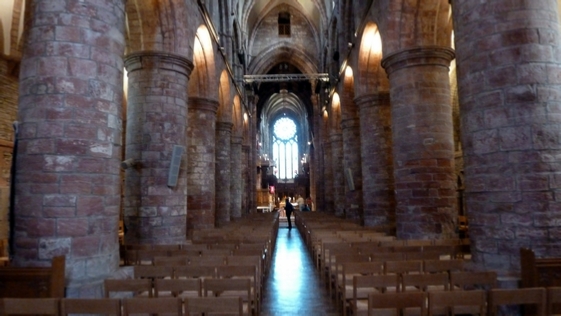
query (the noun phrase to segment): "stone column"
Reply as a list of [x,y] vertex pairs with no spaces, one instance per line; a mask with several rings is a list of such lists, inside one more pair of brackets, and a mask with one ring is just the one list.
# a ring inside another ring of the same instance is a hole
[[344,217],[349,207],[345,203],[345,187],[343,169],[343,138],[341,130],[336,130],[331,132],[330,137],[330,141],[331,157],[332,161],[331,165],[333,174],[333,188],[332,192],[326,192],[333,196],[334,212],[336,216]]
[[230,210],[231,204],[230,200],[231,194],[230,189],[231,183],[231,136],[233,123],[229,122],[217,122],[216,135],[216,222],[217,226],[222,226],[230,221]]
[[382,64],[388,74],[390,83],[394,170],[396,201],[397,237],[403,239],[443,239],[456,237],[455,230],[455,222],[457,217],[454,166],[454,155],[453,132],[449,71],[449,65],[455,54],[450,48],[440,47],[420,47],[397,52],[384,58]]
[[184,153],[176,186],[168,186],[169,169],[171,164],[173,149],[175,145],[186,147],[187,109],[187,85],[193,64],[183,57],[163,52],[143,51],[126,56],[125,64],[129,78],[129,87],[127,113],[126,150],[125,159],[134,159],[134,164],[125,170],[124,203],[124,214],[126,228],[125,243],[136,244],[154,244],[181,243],[186,240],[186,197],[187,193],[186,172],[186,157]]
[[242,188],[242,144],[243,138],[238,136],[232,136],[231,141],[231,170],[230,193],[230,204],[231,218],[240,218],[242,214],[241,211],[241,201],[243,193]]
[[103,279],[116,270],[119,264],[118,231],[121,185],[120,175],[123,89],[123,69],[125,1],[106,1],[97,3],[91,10],[73,10],[83,4],[81,0],[37,0],[28,2],[27,38],[24,45],[19,76],[19,93],[18,108],[19,130],[15,177],[15,206],[14,266],[49,266],[54,256],[64,255],[66,260],[67,297],[101,297]]
[[346,218],[359,223],[364,223],[362,201],[362,181],[360,131],[359,120],[354,101],[348,98],[344,99],[342,95],[342,119],[341,124],[343,140],[343,163],[342,165],[344,178],[344,192],[346,211]]
[[395,202],[393,176],[391,123],[391,111],[389,93],[381,93],[362,96],[354,100],[359,109],[362,164],[363,179],[368,179],[362,183],[364,224],[370,227],[387,227],[388,233],[395,233]]
[[187,131],[188,145],[187,153],[188,157],[187,184],[188,182],[187,217],[187,234],[191,236],[191,229],[208,228],[215,228],[215,158],[216,119],[217,110],[219,105],[217,101],[201,98],[190,97],[188,111],[188,127]]
[[323,175],[323,200],[322,211],[335,214],[334,207],[334,191],[333,186],[334,180],[332,156],[331,143],[329,139],[329,136],[324,134],[324,137],[322,142],[323,150],[323,168],[324,166]]
[[242,168],[241,172],[242,178],[242,190],[243,190],[242,194],[241,215],[242,217],[246,213],[249,208],[250,202],[250,197],[253,193],[252,186],[251,188],[250,174],[253,170],[250,165],[251,160],[250,159],[250,146],[244,143],[242,146],[242,162],[241,166]]
[[453,1],[453,10],[456,28],[456,37],[459,97],[462,126],[462,142],[465,158],[465,195],[473,261],[483,268],[498,270],[500,274],[519,273],[519,247],[531,247],[538,257],[561,257],[561,250],[558,246],[561,235],[558,219],[561,215],[561,203],[558,196],[561,188],[561,158],[560,151],[561,135],[561,60],[560,55],[561,35],[556,1],[537,0],[517,2],[498,0],[491,2]]

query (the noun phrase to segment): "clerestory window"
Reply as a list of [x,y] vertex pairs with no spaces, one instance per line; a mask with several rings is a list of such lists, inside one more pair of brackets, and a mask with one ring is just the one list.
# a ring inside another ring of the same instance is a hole
[[278,16],[278,24],[279,36],[290,36],[291,34],[291,28],[290,13],[286,12],[280,12]]

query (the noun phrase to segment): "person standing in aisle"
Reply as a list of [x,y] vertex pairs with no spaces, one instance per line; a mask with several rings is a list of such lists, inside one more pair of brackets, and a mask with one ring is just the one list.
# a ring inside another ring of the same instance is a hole
[[292,204],[291,203],[289,198],[286,198],[285,203],[285,210],[288,223],[288,228],[291,229],[292,227],[291,219],[291,215],[294,209]]

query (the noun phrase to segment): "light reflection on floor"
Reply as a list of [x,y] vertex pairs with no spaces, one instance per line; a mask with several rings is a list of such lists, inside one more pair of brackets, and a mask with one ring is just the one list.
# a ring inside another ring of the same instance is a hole
[[314,264],[305,246],[299,233],[295,228],[288,230],[285,223],[281,223],[279,230],[270,273],[267,278],[264,290],[264,298],[260,315],[268,316],[279,315],[340,315],[336,311],[333,303],[328,297],[327,289],[323,285],[320,280]]

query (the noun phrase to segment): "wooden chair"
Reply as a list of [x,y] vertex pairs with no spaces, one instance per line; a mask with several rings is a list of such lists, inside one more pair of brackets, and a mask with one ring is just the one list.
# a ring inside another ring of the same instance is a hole
[[187,298],[184,300],[185,312],[185,316],[213,315],[213,313],[219,314],[224,316],[228,315],[237,316],[244,316],[242,297],[203,297],[201,298]]
[[[398,284],[401,285],[402,283],[402,276],[405,274],[421,274],[423,270],[423,260],[400,260],[398,261],[386,261],[384,265],[384,270],[386,274],[396,274],[398,277]],[[401,291],[404,290],[398,287],[397,291]]]
[[348,308],[352,313],[352,315],[365,314],[368,308],[368,294],[373,293],[388,293],[397,292],[399,280],[398,274],[392,274],[388,275],[382,274],[384,275],[357,276],[353,276],[353,296],[347,301],[348,305],[342,308]]
[[561,315],[561,287],[548,287],[547,289],[546,287],[547,293],[547,314],[550,315]]
[[217,278],[216,271],[216,266],[192,265],[185,265],[183,266],[174,266],[174,278],[178,279],[187,278],[200,278],[204,279],[209,278]]
[[383,262],[347,262],[342,264],[341,281],[337,285],[337,306],[343,306],[343,314],[346,315],[346,308],[344,308],[347,304],[347,300],[352,297],[353,293],[353,276],[370,275],[376,275],[383,274],[384,269]]
[[424,260],[423,265],[423,271],[426,273],[432,273],[445,272],[449,273],[454,272],[464,271],[464,266],[465,260],[459,259],[452,259],[450,260]]
[[487,304],[486,291],[482,290],[473,290],[469,291],[432,291],[428,293],[429,314],[430,316],[443,315],[462,315],[466,314],[483,316],[486,315],[487,309]]
[[199,257],[190,257],[189,260],[188,264],[191,265],[208,266],[212,266],[225,265],[227,261],[226,260],[226,256],[224,255],[206,255],[204,254]]
[[105,279],[104,284],[105,298],[120,298],[142,296],[153,297],[152,288],[152,281],[149,279]]
[[224,266],[217,266],[217,278],[223,279],[238,278],[249,278],[251,282],[251,290],[252,304],[256,310],[259,310],[260,306],[262,291],[260,281],[259,283],[260,277],[257,271],[257,267],[254,265],[228,265]]
[[440,273],[409,274],[402,275],[401,280],[401,284],[400,288],[402,292],[415,291],[425,291],[449,290],[449,276],[445,271]]
[[153,258],[153,265],[156,266],[179,266],[186,265],[188,264],[191,257],[182,255],[177,255],[173,256],[157,256]]
[[137,298],[126,298],[122,300],[123,310],[123,316],[146,315],[146,316],[156,314],[160,316],[166,315],[167,316],[183,316],[183,301],[179,298],[149,298],[145,297],[141,298],[135,297]]
[[136,250],[136,256],[135,261],[130,264],[135,265],[153,265],[154,263],[154,258],[157,257],[164,257],[169,256],[169,250],[149,249],[140,249]]
[[514,310],[519,310],[520,315],[529,315],[546,316],[546,305],[547,293],[545,288],[541,287],[536,287],[534,288],[502,289],[491,289],[488,293],[488,301],[489,315],[491,316],[498,315],[498,311],[500,307],[507,310],[506,314],[518,314]]
[[482,289],[487,290],[491,289],[496,288],[497,284],[497,273],[493,271],[467,271],[463,272],[451,272],[450,277],[451,290],[465,290]]
[[342,268],[343,264],[353,262],[370,262],[370,256],[365,254],[359,254],[354,252],[346,255],[340,254],[334,255],[331,262],[331,269],[329,277],[330,282],[329,285],[330,297],[336,296],[334,297],[337,299],[338,292],[338,288],[342,281]]
[[3,298],[0,307],[0,315],[6,316],[11,315],[47,315],[58,316],[60,312],[59,307],[59,298]]
[[162,265],[164,266],[158,266],[154,265],[152,266],[138,265],[133,267],[134,279],[151,279],[153,283],[155,279],[172,278],[174,270],[172,266]]
[[243,303],[243,310],[244,314],[249,315],[257,313],[256,307],[256,303],[252,295],[251,286],[251,280],[248,278],[239,278],[235,279],[205,279],[203,283],[203,293],[205,297],[211,296],[216,297],[238,297],[242,299]]
[[427,316],[427,308],[426,304],[427,298],[427,293],[423,292],[401,292],[399,293],[372,293],[368,295],[368,316],[395,315],[401,315],[405,316],[410,315],[423,316]]
[[93,298],[89,299],[75,298],[64,298],[60,300],[61,316],[75,315],[80,314],[92,315],[96,314],[101,315],[110,315],[121,316],[121,303],[119,299],[107,298]]
[[193,278],[191,279],[156,279],[154,285],[154,291],[155,297],[178,297],[182,298],[187,297],[202,297],[202,279],[197,279]]

